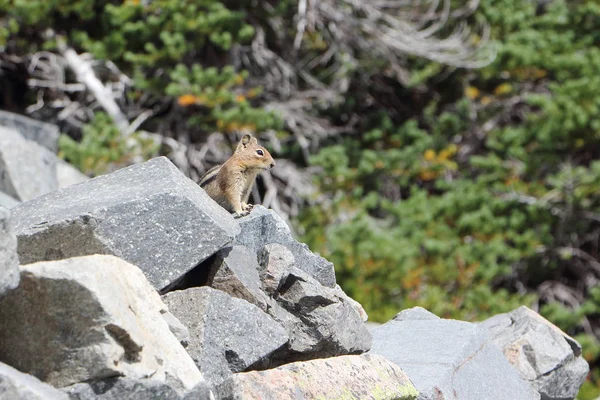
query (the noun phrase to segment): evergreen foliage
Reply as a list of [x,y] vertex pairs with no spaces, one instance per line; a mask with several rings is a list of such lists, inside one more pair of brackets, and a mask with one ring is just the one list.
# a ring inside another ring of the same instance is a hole
[[[306,227],[305,240],[336,264],[340,285],[367,308],[371,319],[386,321],[400,309],[420,305],[444,317],[478,320],[523,304],[540,308],[540,312],[584,343],[586,358],[593,364],[599,355],[598,332],[582,326],[599,317],[598,274],[600,219],[600,82],[597,72],[600,68],[600,5],[590,2],[552,1],[541,9],[533,2],[507,0],[482,3],[474,18],[487,18],[499,47],[496,62],[478,71],[451,71],[434,63],[412,60],[412,88],[392,87],[406,103],[425,90],[426,98],[423,107],[411,107],[411,113],[399,115],[393,110],[368,110],[362,135],[348,136],[323,149],[311,160],[324,171],[314,179],[331,200],[325,207],[306,209],[301,224]],[[598,396],[600,376],[596,369],[579,396],[588,400]],[[372,91],[353,91],[346,104],[363,105]],[[583,282],[579,279],[593,269],[594,280]]]
[[[267,89],[255,85],[268,65],[246,71],[241,68],[239,47],[247,45],[258,32],[266,32],[265,46],[294,65],[306,65],[317,84],[344,92],[338,102],[316,96],[308,113],[340,133],[322,140],[310,159],[317,191],[294,223],[310,247],[335,263],[339,284],[365,307],[372,321],[385,321],[403,308],[420,305],[443,317],[477,320],[524,305],[535,308],[583,344],[584,355],[594,368],[578,398],[595,399],[600,393],[600,182],[600,5],[597,1],[541,1],[501,0],[482,2],[468,22],[488,22],[498,50],[495,62],[477,70],[459,69],[408,55],[401,67],[408,75],[398,80],[388,58],[353,43],[336,43],[338,32],[324,25],[309,23],[296,49],[297,1],[269,1],[241,4],[216,0],[79,0],[0,0],[0,49],[21,58],[44,49],[54,51],[56,43],[43,32],[50,27],[80,52],[88,51],[98,59],[112,61],[135,82],[127,94],[130,102],[176,110],[164,118],[160,113],[146,126],[155,132],[168,125],[172,135],[185,133],[191,142],[205,140],[208,133],[276,129],[285,140],[277,156],[291,161],[300,168],[307,166],[296,145],[285,132],[286,117],[265,109]],[[83,131],[79,141],[61,137],[62,155],[87,173],[96,174],[127,163],[131,153],[147,158],[157,150],[147,141],[123,141],[106,115],[98,114]],[[292,76],[300,89],[310,86],[306,75]],[[482,40],[473,32],[470,41]]]

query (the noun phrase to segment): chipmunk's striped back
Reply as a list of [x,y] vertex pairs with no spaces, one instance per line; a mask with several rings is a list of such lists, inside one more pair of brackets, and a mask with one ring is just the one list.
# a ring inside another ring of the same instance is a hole
[[204,188],[213,181],[216,177],[221,167],[221,165],[216,165],[208,170],[202,177],[199,182],[200,187]]

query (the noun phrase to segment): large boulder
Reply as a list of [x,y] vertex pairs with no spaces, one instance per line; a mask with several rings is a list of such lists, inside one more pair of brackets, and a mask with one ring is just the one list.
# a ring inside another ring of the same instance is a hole
[[20,133],[23,137],[40,145],[46,148],[53,153],[57,153],[58,148],[59,130],[57,126],[39,121],[25,116],[0,110],[0,125],[14,130]]
[[495,345],[490,343],[485,329],[475,324],[463,321],[440,319],[433,314],[429,315],[421,309],[413,312],[404,312],[396,318],[372,330],[373,338],[373,345],[370,353],[382,355],[402,368],[420,392],[419,400],[455,399],[468,400],[504,400],[508,399],[531,400],[540,399],[540,395],[515,371]]
[[269,357],[269,355],[287,343],[288,336],[284,328],[257,307],[243,300],[232,297],[221,291],[208,287],[203,287],[170,292],[162,297],[169,309],[190,331],[190,342],[187,349],[208,382],[217,385],[233,373],[243,371]]
[[192,181],[187,178],[166,158],[159,157],[46,195],[12,208],[15,229],[19,242],[19,253],[22,263],[59,259],[92,254],[113,254],[126,260],[141,268],[147,278],[156,289],[164,288],[201,262],[231,242],[239,231],[239,227],[231,215],[219,206],[201,189]]
[[265,400],[349,399],[412,400],[417,398],[418,392],[403,371],[398,367],[382,357],[368,354],[344,356],[293,363],[270,370],[235,374],[217,388],[218,398],[234,400],[258,399]]
[[10,222],[10,213],[6,208],[0,207],[0,297],[8,291],[17,287],[20,278],[19,265],[19,261],[17,253],[17,240],[12,230]]
[[50,385],[44,383],[32,376],[21,372],[5,364],[0,362],[0,399],[7,400],[68,400],[68,396]]
[[303,271],[293,267],[288,273],[275,295],[277,306],[269,312],[287,329],[291,339],[288,348],[288,352],[283,358],[304,359],[327,357],[349,354],[358,354],[368,351],[371,347],[372,337],[354,303],[341,289],[326,287],[320,284]]
[[16,131],[0,126],[0,191],[19,201],[27,201],[54,190],[58,188],[56,170],[57,158],[54,153],[34,142],[24,138]]
[[[262,361],[261,367],[272,367],[287,362],[350,354],[358,354],[369,350],[371,343],[371,336],[364,323],[366,314],[360,305],[348,297],[337,285],[333,287],[325,286],[305,270],[319,270],[305,263],[301,270],[293,251],[295,241],[283,245],[275,241],[265,245],[257,251],[254,247],[235,245],[219,252],[209,267],[207,284],[255,305],[268,314],[285,328],[289,336],[289,342],[266,360]],[[317,256],[310,259],[301,254],[300,258],[306,262],[319,263]],[[242,223],[241,236],[246,236],[247,225]],[[254,209],[250,215],[257,213],[262,216],[263,211]],[[271,233],[271,239],[276,240],[275,235]]]
[[489,331],[492,342],[499,346],[507,359],[519,372],[541,395],[543,400],[559,400],[575,398],[589,371],[589,366],[581,354],[581,347],[577,341],[567,335],[554,325],[529,308],[523,306],[511,312],[497,315],[483,322],[481,326]]
[[304,271],[323,285],[329,287],[335,287],[336,282],[334,268],[332,263],[310,251],[307,245],[299,242],[294,239],[288,226],[273,210],[269,210],[261,206],[255,206],[249,215],[239,219],[239,223],[241,227],[241,232],[236,238],[234,244],[245,246],[257,254],[266,244],[277,243],[283,245],[293,254],[295,261],[295,266]]
[[55,386],[62,387],[84,381],[90,381],[123,375],[135,379],[145,378],[169,383],[180,389],[189,389],[203,379],[200,372],[170,330],[161,313],[166,307],[138,268],[113,256],[95,255],[51,262],[43,262],[21,266],[21,285],[0,299],[0,360]]

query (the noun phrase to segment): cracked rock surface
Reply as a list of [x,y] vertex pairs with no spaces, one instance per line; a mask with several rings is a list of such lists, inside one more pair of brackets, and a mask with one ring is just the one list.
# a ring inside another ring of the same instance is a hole
[[113,256],[95,255],[51,262],[43,262],[21,266],[21,284],[0,300],[0,360],[57,387],[61,387],[80,382],[123,375],[135,379],[144,378],[170,383],[178,389],[189,389],[202,380],[202,376],[189,356],[170,330],[161,313],[165,306],[138,268]]
[[541,395],[543,400],[558,400],[575,398],[589,371],[589,366],[581,354],[582,350],[580,344],[551,323],[529,308],[524,306],[505,314],[499,314],[483,322],[481,326],[489,331],[492,342],[498,345],[507,359],[519,372]]

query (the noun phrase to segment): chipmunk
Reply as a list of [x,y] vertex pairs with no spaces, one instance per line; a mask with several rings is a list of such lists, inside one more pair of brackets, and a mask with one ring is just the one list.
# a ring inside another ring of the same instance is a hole
[[201,178],[199,184],[211,198],[224,208],[238,217],[248,214],[253,206],[247,203],[252,187],[259,172],[275,167],[275,161],[267,150],[263,147],[258,145],[257,139],[246,133],[240,141],[234,153],[224,164],[213,167]]

